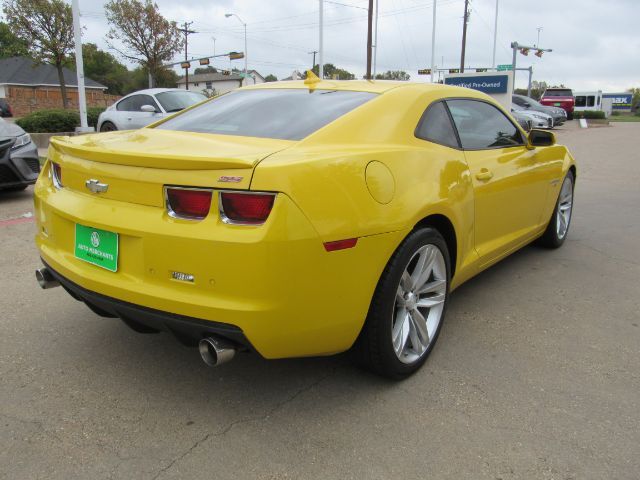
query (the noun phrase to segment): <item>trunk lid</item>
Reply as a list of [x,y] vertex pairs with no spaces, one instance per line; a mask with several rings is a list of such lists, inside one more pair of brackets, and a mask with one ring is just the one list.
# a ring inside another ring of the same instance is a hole
[[[160,207],[164,206],[164,185],[172,185],[226,189],[248,189],[255,166],[263,159],[294,144],[292,141],[237,136],[191,133],[144,128],[136,131],[124,131],[72,137],[54,137],[51,141],[48,159],[60,164],[64,188],[103,198]],[[91,193],[85,184],[92,179],[108,186],[107,191],[98,194]]]

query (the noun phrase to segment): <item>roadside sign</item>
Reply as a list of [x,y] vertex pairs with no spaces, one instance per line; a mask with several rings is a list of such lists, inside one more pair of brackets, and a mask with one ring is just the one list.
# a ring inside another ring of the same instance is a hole
[[500,71],[509,71],[513,69],[513,65],[511,64],[500,64],[497,66],[497,70]]
[[419,75],[430,75],[431,73],[431,69],[419,69],[418,72]]
[[498,75],[489,75],[475,76],[467,75],[456,77],[445,77],[445,84],[459,86],[477,90],[488,94],[505,93],[508,91],[508,74],[502,74]]

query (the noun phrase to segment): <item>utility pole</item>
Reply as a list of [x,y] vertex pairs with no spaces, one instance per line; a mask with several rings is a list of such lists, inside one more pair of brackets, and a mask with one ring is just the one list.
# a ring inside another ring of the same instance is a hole
[[324,0],[319,0],[319,48],[318,46],[319,54],[319,77],[322,81],[324,78],[324,70],[323,53],[324,49],[323,44],[323,10]]
[[[189,26],[194,22],[185,22],[183,28],[178,30],[184,33],[185,37],[185,63],[188,62],[188,35],[196,33],[198,32],[189,29]],[[185,72],[186,90],[189,90],[189,68],[185,66]]]
[[316,50],[313,51],[307,53],[309,54],[313,54],[312,70],[314,66],[315,67],[316,54],[319,52]]
[[467,26],[469,15],[469,10],[468,8],[469,4],[469,0],[465,0],[465,8],[463,20],[463,26],[462,47],[461,52],[460,73],[464,73],[465,52],[466,48],[466,42]]
[[433,15],[432,28],[431,63],[431,83],[435,82],[434,81],[435,67],[435,51],[436,17],[436,5],[437,1],[433,0]]
[[369,0],[368,15],[368,21],[367,44],[367,56],[366,79],[371,80],[372,78],[371,74],[372,68],[372,35],[373,13],[373,0]]
[[375,10],[374,33],[374,42],[373,46],[374,50],[373,59],[373,77],[376,78],[377,68],[377,59],[378,37],[378,30],[379,4],[379,0],[375,0]]
[[216,52],[215,54],[216,37],[212,37],[213,43],[213,55],[215,58]]
[[495,12],[494,29],[493,47],[492,62],[492,68],[495,68],[496,62],[496,48],[497,42],[498,20],[498,14],[499,0],[496,0]]
[[538,27],[536,28],[537,32],[537,40],[536,47],[540,45],[540,33],[543,29],[543,27]]

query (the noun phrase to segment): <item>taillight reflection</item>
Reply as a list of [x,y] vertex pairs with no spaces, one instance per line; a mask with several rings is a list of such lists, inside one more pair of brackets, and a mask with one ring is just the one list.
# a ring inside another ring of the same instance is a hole
[[275,194],[271,193],[248,193],[226,192],[220,192],[220,211],[222,219],[225,223],[252,225],[259,225],[264,223],[267,219],[272,209],[274,202]]
[[174,187],[166,187],[166,194],[167,208],[169,215],[175,218],[181,218],[195,220],[200,220],[205,218],[208,214],[211,206],[212,190]]
[[55,187],[59,189],[63,187],[62,180],[62,171],[60,166],[58,163],[52,162],[51,173],[52,171],[52,180]]

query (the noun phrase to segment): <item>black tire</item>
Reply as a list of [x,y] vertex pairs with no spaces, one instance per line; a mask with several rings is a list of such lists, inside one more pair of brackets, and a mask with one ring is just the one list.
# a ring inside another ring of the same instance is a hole
[[567,114],[567,119],[569,120],[573,120],[574,118],[573,112]]
[[[6,188],[2,191],[8,192],[17,192],[25,190],[29,185],[21,185],[19,186],[15,186]],[[0,190],[1,192],[2,190],[0,188]]]
[[113,123],[109,121],[104,121],[100,127],[100,132],[104,132],[117,131],[117,127]]
[[[562,246],[568,235],[573,211],[573,202],[575,183],[575,177],[572,171],[570,169],[563,180],[553,212],[545,231],[538,241],[541,246],[554,249]],[[558,212],[561,202],[563,187],[566,181],[571,181],[571,201],[572,203],[569,217],[564,234],[560,236],[558,227],[559,219]]]
[[[377,374],[394,379],[402,379],[416,372],[424,363],[431,352],[436,342],[444,320],[449,297],[450,275],[450,258],[446,242],[438,231],[432,228],[422,228],[411,233],[396,250],[384,270],[376,288],[364,326],[354,346],[353,352],[358,363]],[[434,333],[430,335],[430,342],[419,358],[411,363],[403,363],[395,352],[392,339],[392,332],[394,320],[396,300],[396,293],[399,287],[402,275],[420,248],[427,245],[434,245],[443,256],[446,272],[445,299],[439,323]]]

